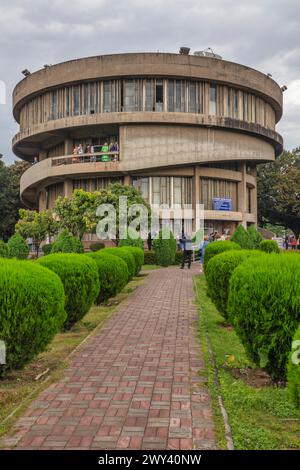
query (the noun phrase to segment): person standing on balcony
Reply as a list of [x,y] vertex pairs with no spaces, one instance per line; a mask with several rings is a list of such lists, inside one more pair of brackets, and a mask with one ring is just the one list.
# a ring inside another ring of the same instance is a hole
[[82,144],[79,144],[78,149],[78,154],[81,155],[84,153],[83,147]]
[[101,157],[101,161],[104,162],[110,161],[109,155],[108,155],[104,153],[110,151],[109,150],[109,147],[107,142],[106,141],[102,147],[101,152],[105,154],[102,155]]

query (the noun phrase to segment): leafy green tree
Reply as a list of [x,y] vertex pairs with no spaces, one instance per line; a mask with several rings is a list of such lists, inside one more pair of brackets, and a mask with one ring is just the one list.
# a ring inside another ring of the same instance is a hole
[[[119,199],[121,197],[126,197],[127,199],[127,235],[131,233],[132,234],[133,229],[129,226],[137,216],[143,215],[130,210],[136,205],[144,206],[143,207],[147,213],[148,224],[150,223],[151,217],[151,208],[149,204],[145,200],[142,196],[139,190],[138,190],[132,186],[125,186],[119,183],[115,183],[110,185],[107,190],[104,190],[96,194],[96,203],[97,207],[102,204],[110,204],[114,207],[116,214],[116,239],[115,241],[118,245],[120,237],[120,222]],[[139,229],[139,226],[136,226],[137,230]],[[133,239],[132,235],[130,238]]]
[[20,233],[24,239],[32,238],[36,249],[36,256],[38,257],[39,253],[39,249],[41,244],[46,238],[48,236],[50,237],[56,234],[58,230],[58,223],[54,220],[52,212],[48,210],[40,211],[40,212],[22,209],[21,208],[19,212],[20,216],[20,220],[16,223],[16,232]]
[[1,213],[0,222],[0,238],[7,241],[14,232],[14,228],[19,216],[19,210],[23,205],[20,199],[20,177],[29,166],[28,162],[16,161],[11,166],[6,166],[2,159],[2,154],[0,154],[0,215]]
[[71,197],[59,197],[56,201],[54,207],[54,212],[57,217],[59,226],[61,229],[66,230],[81,240],[85,232],[86,233],[91,232],[95,229],[96,223],[96,195],[99,193],[91,193],[81,190],[75,190]]
[[284,227],[293,231],[297,238],[300,233],[300,147],[291,152],[285,151],[273,162],[258,167],[258,216],[260,225],[265,226],[269,223],[276,225],[283,225]]

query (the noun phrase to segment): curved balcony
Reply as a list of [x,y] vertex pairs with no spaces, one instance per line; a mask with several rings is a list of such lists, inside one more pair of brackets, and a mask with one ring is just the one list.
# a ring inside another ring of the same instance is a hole
[[223,129],[245,133],[261,138],[272,144],[275,149],[276,156],[280,154],[283,148],[283,141],[281,135],[270,129],[254,123],[220,116],[170,112],[116,112],[114,113],[102,113],[91,115],[75,116],[46,122],[20,132],[14,136],[12,144],[14,153],[22,158],[29,159],[36,155],[39,145],[48,138],[60,136],[63,139],[69,131],[86,127],[99,125],[104,126],[116,125],[115,126],[142,124],[167,124],[187,126],[194,126]]
[[76,155],[72,155],[60,157],[49,158],[32,165],[22,176],[20,182],[20,194],[22,199],[27,206],[31,207],[35,206],[38,189],[48,184],[58,182],[70,177],[79,175],[86,176],[118,174],[122,174],[122,164],[119,160],[119,152],[99,152],[99,153]]

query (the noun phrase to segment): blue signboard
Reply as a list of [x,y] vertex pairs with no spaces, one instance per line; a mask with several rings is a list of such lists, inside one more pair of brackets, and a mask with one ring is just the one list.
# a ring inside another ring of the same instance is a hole
[[228,198],[213,198],[213,210],[226,211],[232,211],[232,199]]

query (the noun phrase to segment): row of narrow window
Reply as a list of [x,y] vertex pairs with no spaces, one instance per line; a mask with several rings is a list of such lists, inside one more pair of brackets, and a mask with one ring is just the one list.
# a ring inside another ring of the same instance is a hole
[[57,89],[43,94],[29,101],[21,110],[21,128],[25,128],[35,124],[65,117],[108,112],[133,112],[138,111],[163,112],[185,112],[201,114],[218,115],[254,122],[271,128],[275,128],[275,114],[270,105],[260,98],[252,94],[231,87],[198,81],[183,80],[141,79],[125,79],[89,82]]
[[[132,185],[139,189],[144,199],[152,204],[171,206],[174,205],[192,204],[192,177],[132,177]],[[238,211],[238,186],[237,182],[221,179],[205,178],[201,176],[200,193],[200,204],[203,204],[206,210],[210,210],[214,209],[214,198],[226,198],[231,200],[231,211]],[[118,177],[103,177],[99,178],[91,178],[77,179],[73,181],[73,189],[82,189],[86,191],[96,191],[105,188],[111,183],[119,182],[122,183],[122,178]],[[56,198],[64,193],[64,182],[49,186],[47,193],[47,208],[52,207]],[[247,187],[247,199],[248,211],[251,212],[251,188]]]

